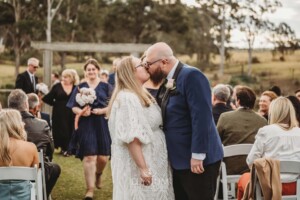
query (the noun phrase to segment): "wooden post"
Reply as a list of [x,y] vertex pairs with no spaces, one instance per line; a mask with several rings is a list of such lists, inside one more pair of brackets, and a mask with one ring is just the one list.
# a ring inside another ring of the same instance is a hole
[[[51,76],[52,70],[53,53],[51,50],[44,50],[43,53],[43,72],[44,70],[43,77],[43,82],[49,87],[49,91],[51,87]],[[42,110],[47,113],[50,114],[52,109],[51,108],[51,107],[45,104],[44,103]]]

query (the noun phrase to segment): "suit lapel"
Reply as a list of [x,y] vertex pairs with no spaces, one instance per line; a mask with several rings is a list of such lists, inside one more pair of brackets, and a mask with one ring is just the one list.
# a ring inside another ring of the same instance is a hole
[[[158,92],[158,97],[162,96],[161,97],[161,103],[160,103],[162,114],[163,121],[165,121],[166,106],[168,102],[170,95],[170,88],[168,89],[166,89],[165,84],[167,83],[165,83],[161,85]],[[172,78],[176,82],[178,75],[181,70],[183,66],[184,65],[180,62],[179,62],[176,69],[174,74]]]

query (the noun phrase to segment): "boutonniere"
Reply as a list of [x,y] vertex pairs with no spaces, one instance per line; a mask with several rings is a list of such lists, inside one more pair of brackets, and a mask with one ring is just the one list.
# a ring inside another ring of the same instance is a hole
[[176,89],[176,84],[175,79],[168,79],[167,83],[165,85],[166,88],[170,90],[171,90],[171,91]]

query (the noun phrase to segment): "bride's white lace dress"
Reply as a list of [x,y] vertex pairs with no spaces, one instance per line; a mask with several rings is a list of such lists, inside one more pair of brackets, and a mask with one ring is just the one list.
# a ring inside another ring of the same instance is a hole
[[[162,119],[160,109],[157,104],[153,104],[149,107],[143,107],[138,97],[134,94],[128,91],[121,91],[113,104],[109,121],[109,127],[112,140],[111,151],[112,151],[111,164],[113,183],[113,200],[170,200],[174,199],[174,195],[172,183],[172,176],[170,167],[168,161],[166,143],[164,134],[159,127],[162,123]],[[142,144],[142,150],[146,163],[152,174],[152,184],[149,186],[145,186],[141,184],[140,174],[138,169],[127,148],[127,144],[133,141],[135,137],[138,138]]]

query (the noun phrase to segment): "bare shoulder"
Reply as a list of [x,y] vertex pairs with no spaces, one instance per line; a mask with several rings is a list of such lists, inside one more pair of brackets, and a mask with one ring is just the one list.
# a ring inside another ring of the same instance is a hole
[[19,146],[24,152],[36,152],[37,150],[37,148],[35,144],[34,143],[20,140],[19,142],[18,140]]

